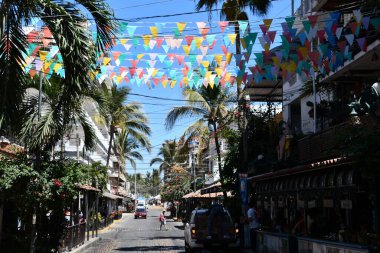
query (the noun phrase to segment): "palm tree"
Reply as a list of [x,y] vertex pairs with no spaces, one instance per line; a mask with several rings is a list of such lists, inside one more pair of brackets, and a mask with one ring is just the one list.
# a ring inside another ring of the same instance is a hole
[[[213,8],[217,7],[218,4],[222,2],[222,9],[220,13],[222,19],[229,21],[234,26],[236,37],[236,44],[235,42],[236,49],[236,54],[241,54],[240,35],[240,30],[238,20],[242,20],[247,21],[249,20],[246,10],[247,6],[253,14],[257,14],[262,15],[266,14],[268,10],[272,0],[198,0],[196,6],[196,10],[206,9],[211,15]],[[241,81],[238,80],[237,85],[238,109],[240,106],[242,95]],[[239,128],[242,129],[243,128],[241,119],[239,122]]]
[[180,148],[180,147],[179,143],[175,140],[166,140],[162,145],[160,148],[156,158],[153,158],[150,163],[150,167],[151,166],[155,164],[159,164],[159,174],[163,172],[166,178],[171,171],[171,169],[176,165],[178,165],[186,161],[186,157],[185,155]]
[[[60,78],[56,76],[52,76],[51,80],[44,80],[42,88],[43,98],[42,97],[41,114],[39,109],[38,88],[39,84],[35,81],[36,79],[30,81],[27,87],[28,94],[21,108],[24,113],[24,118],[22,116],[19,136],[22,141],[26,143],[29,149],[33,153],[37,153],[38,150],[43,151],[51,151],[60,139],[63,142],[64,137],[72,131],[75,126],[80,126],[83,130],[85,138],[84,142],[86,149],[91,149],[95,147],[97,139],[93,128],[88,119],[83,107],[84,102],[90,100],[102,105],[103,101],[101,94],[101,90],[94,86],[88,89],[84,90],[77,100],[72,100],[68,103],[69,107],[63,108],[61,104],[64,81]],[[63,119],[63,114],[66,114],[68,124],[64,124]],[[70,107],[70,110],[65,109]]]
[[229,115],[227,105],[231,98],[227,90],[224,90],[219,86],[213,88],[209,87],[203,87],[199,90],[187,89],[183,90],[183,96],[188,101],[188,105],[173,108],[167,115],[165,122],[167,129],[172,129],[178,120],[189,117],[196,117],[197,119],[194,124],[190,126],[185,132],[190,136],[196,136],[207,127],[211,136],[214,138],[217,155],[219,173],[225,199],[226,199],[227,195],[224,189],[224,179],[222,171],[221,156],[219,138],[219,133],[222,125],[226,123]]
[[107,165],[108,167],[112,149],[115,151],[114,138],[118,127],[121,127],[125,132],[124,140],[128,140],[129,137],[134,139],[140,146],[145,148],[150,152],[150,143],[147,137],[151,132],[146,115],[141,110],[141,105],[137,103],[128,103],[127,99],[130,89],[126,87],[118,88],[114,85],[109,89],[104,83],[103,88],[106,104],[105,110],[100,110],[101,116],[105,119],[106,123],[109,127],[109,133],[110,137],[107,155]]
[[[0,95],[1,99],[0,110],[0,127],[10,124],[19,114],[19,107],[23,98],[27,81],[23,71],[24,61],[23,54],[27,52],[28,45],[23,26],[30,24],[33,19],[39,18],[51,32],[61,54],[65,68],[64,90],[60,103],[65,104],[74,99],[84,90],[92,85],[90,74],[94,69],[96,58],[96,51],[101,51],[110,47],[117,27],[113,14],[104,0],[49,1],[41,0],[32,1],[10,0],[2,0],[0,4]],[[97,38],[96,43],[92,43],[92,34],[88,32],[86,14],[89,14],[96,24]]]

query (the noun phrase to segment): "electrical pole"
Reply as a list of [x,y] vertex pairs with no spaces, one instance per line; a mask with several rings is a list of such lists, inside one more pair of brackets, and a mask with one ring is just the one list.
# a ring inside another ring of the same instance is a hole
[[194,155],[195,151],[193,147],[192,154],[192,166],[193,174],[194,186],[193,188],[195,193],[196,189],[196,177],[195,162],[195,153]]

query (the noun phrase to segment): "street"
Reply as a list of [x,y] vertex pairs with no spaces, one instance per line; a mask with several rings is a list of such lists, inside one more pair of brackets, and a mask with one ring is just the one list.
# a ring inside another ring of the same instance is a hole
[[167,231],[164,230],[160,231],[160,224],[158,218],[161,211],[163,210],[162,207],[149,207],[147,219],[134,219],[133,214],[123,214],[123,217],[121,221],[116,221],[111,227],[100,232],[99,237],[102,239],[83,252],[88,253],[98,253],[121,252],[169,252],[173,253],[178,252],[184,252],[184,245],[183,226],[182,222],[174,222],[170,219],[167,220]]

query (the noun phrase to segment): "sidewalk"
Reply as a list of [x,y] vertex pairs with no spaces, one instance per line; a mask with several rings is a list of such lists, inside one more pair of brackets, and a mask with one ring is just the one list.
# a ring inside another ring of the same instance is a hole
[[[101,235],[106,232],[118,223],[120,222],[128,216],[133,214],[131,213],[123,213],[122,218],[118,220],[115,220],[113,223],[106,227],[100,230],[98,230],[98,237],[92,238],[89,239],[91,240],[85,240],[84,244],[76,248],[71,251],[68,252],[72,253],[79,253],[84,251],[89,248],[96,243],[101,240],[102,240]],[[91,233],[90,236],[91,237]]]

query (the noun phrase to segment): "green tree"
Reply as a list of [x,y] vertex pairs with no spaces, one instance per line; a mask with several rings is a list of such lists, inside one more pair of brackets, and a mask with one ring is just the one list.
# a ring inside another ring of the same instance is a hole
[[197,118],[196,122],[189,128],[196,128],[193,126],[202,126],[206,125],[208,128],[210,133],[214,139],[216,148],[218,163],[218,169],[225,199],[228,197],[224,188],[224,179],[222,167],[222,162],[219,139],[219,133],[222,127],[227,121],[229,115],[228,111],[227,104],[232,101],[232,97],[229,95],[228,90],[223,89],[219,86],[213,88],[209,87],[203,87],[198,90],[186,89],[183,92],[183,96],[188,102],[188,104],[183,106],[173,108],[167,115],[165,122],[167,129],[172,129],[178,120],[189,117],[193,117]]
[[[82,92],[92,85],[90,75],[95,69],[96,53],[110,47],[117,27],[113,14],[107,4],[102,0],[51,1],[39,0],[34,1],[8,0],[0,1],[0,78],[1,82],[0,89],[1,104],[0,109],[0,129],[11,124],[19,118],[21,101],[23,100],[27,78],[24,74],[23,68],[25,62],[23,54],[27,52],[28,46],[26,35],[22,27],[31,23],[32,19],[40,18],[44,25],[50,30],[62,56],[65,73],[64,83],[60,101],[65,110],[70,111],[70,101],[76,99]],[[88,32],[86,15],[94,19],[97,33],[97,41],[93,43],[92,34]]]
[[175,140],[166,140],[162,145],[160,148],[156,158],[153,158],[150,163],[150,166],[153,166],[155,164],[159,164],[159,173],[165,172],[164,173],[165,177],[166,177],[171,173],[171,169],[176,165],[177,165],[186,161],[186,157],[184,153],[182,153],[180,147],[179,143]]
[[130,89],[126,87],[118,88],[114,85],[110,88],[103,82],[103,87],[106,103],[105,109],[100,112],[109,127],[109,133],[110,137],[107,155],[107,165],[108,167],[112,150],[116,151],[115,149],[114,138],[117,131],[117,127],[121,127],[125,132],[124,140],[128,140],[129,137],[134,139],[141,146],[150,150],[150,144],[147,137],[152,132],[148,124],[148,120],[144,113],[142,113],[140,104],[136,103],[128,103],[127,99]]

